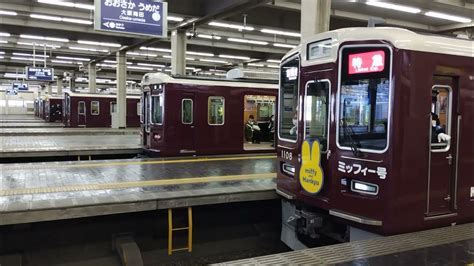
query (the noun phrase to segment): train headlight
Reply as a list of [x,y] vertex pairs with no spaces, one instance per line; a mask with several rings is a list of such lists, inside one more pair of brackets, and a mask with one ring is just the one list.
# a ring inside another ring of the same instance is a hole
[[154,134],[153,138],[154,138],[155,141],[157,141],[161,139],[161,136],[158,134]]
[[359,193],[373,195],[377,195],[378,193],[379,189],[378,185],[370,183],[355,180],[351,180],[351,191]]
[[288,175],[293,176],[295,175],[295,167],[292,165],[287,163],[283,163],[282,166],[282,171]]

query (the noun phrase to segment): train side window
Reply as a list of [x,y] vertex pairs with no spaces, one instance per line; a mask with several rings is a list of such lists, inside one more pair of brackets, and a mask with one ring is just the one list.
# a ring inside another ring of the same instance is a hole
[[160,126],[163,122],[163,115],[164,103],[164,99],[163,94],[160,93],[159,95],[153,95],[152,98],[152,117],[151,115],[152,121],[150,121],[154,124],[159,124]]
[[183,99],[182,102],[182,123],[185,124],[192,124],[193,122],[193,100],[191,99]]
[[117,107],[116,102],[110,102],[110,112],[112,113],[116,113],[117,111]]
[[330,84],[328,80],[322,81],[311,81],[307,83],[304,104],[305,139],[309,140],[318,139],[322,147],[322,151],[327,151],[328,141],[328,130],[329,114],[328,110],[329,102],[329,96]]
[[99,115],[100,109],[100,105],[99,101],[91,101],[91,115]]
[[431,111],[432,115],[431,136],[431,150],[449,150],[449,141],[438,140],[438,136],[441,132],[450,136],[451,132],[451,89],[449,86],[439,85],[435,85],[432,89],[432,98]]
[[137,104],[137,110],[136,108],[137,112],[137,116],[140,116],[141,114],[141,104],[139,101]]
[[79,101],[78,104],[78,114],[81,115],[85,115],[86,111],[84,110],[86,109],[85,106],[85,102],[83,101]]
[[218,96],[210,96],[208,99],[208,124],[211,125],[222,125],[224,124],[225,114],[225,101],[224,97]]

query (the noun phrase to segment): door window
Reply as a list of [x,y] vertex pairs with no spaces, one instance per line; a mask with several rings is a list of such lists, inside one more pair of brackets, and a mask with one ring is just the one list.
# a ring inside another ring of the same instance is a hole
[[439,151],[445,151],[449,150],[450,143],[451,125],[451,89],[449,86],[439,85],[435,85],[432,89],[431,117],[431,149]]
[[212,96],[208,98],[208,124],[211,125],[223,125],[224,123],[225,105],[225,101],[224,97],[216,96]]
[[182,102],[182,123],[185,124],[192,124],[193,122],[193,100],[191,99],[183,99]]
[[280,139],[283,139],[291,141],[296,141],[298,129],[298,97],[299,75],[299,57],[296,57],[281,66],[280,75],[280,98],[279,102],[280,106],[279,111],[279,128],[278,132]]
[[78,104],[78,114],[81,115],[85,115],[86,110],[85,109],[85,102],[83,101],[79,101]]
[[161,93],[158,95],[153,95],[152,98],[152,123],[155,124],[160,124],[160,126],[163,122],[163,117],[164,101],[163,94]]
[[309,81],[306,86],[306,91],[304,103],[304,111],[305,133],[305,139],[309,140],[314,139],[318,139],[321,145],[322,151],[326,151],[328,144],[328,118],[329,94],[330,86],[329,81]]
[[99,115],[100,111],[100,105],[99,101],[92,101],[91,104],[91,115]]

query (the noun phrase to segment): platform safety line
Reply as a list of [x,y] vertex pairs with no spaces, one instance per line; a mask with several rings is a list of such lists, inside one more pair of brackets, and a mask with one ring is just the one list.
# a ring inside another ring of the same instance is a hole
[[0,190],[0,196],[14,196],[19,195],[42,194],[47,193],[70,192],[98,190],[121,189],[146,187],[155,186],[177,185],[188,184],[192,184],[214,182],[237,181],[241,181],[259,179],[271,179],[276,177],[276,172],[271,173],[253,174],[237,175],[215,176],[184,178],[171,179],[151,180],[124,182],[101,183],[91,184],[83,184],[54,187],[21,188],[14,189]]
[[[57,168],[77,168],[98,167],[117,166],[140,165],[170,164],[179,163],[209,162],[218,161],[228,161],[258,159],[277,159],[276,155],[267,155],[263,156],[256,156],[234,157],[223,157],[213,158],[209,157],[207,158],[185,159],[166,160],[156,161],[143,161],[121,162],[95,163],[73,164],[69,165],[67,164],[63,164],[53,165],[55,164],[48,165],[48,169]],[[24,166],[19,166],[23,168],[24,170]]]

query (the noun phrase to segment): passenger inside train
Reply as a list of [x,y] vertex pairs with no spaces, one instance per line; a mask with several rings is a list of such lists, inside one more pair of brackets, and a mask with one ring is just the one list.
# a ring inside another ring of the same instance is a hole
[[267,149],[272,146],[274,139],[274,121],[272,121],[273,115],[274,117],[276,97],[267,95],[245,95],[244,100],[244,123],[245,121],[244,130],[245,134],[244,147],[245,150],[252,150]]

